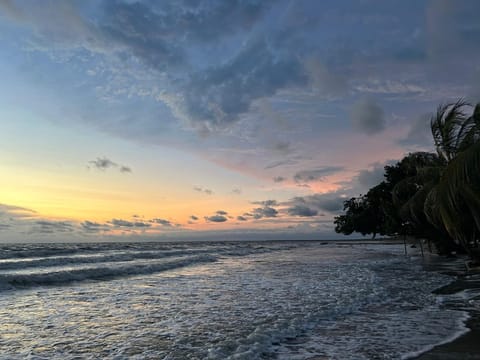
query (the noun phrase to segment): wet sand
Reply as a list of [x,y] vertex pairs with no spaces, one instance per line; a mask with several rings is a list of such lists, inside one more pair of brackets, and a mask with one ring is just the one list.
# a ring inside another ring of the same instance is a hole
[[480,359],[480,272],[473,272],[467,273],[462,265],[462,261],[452,260],[441,263],[442,260],[435,260],[425,266],[433,270],[437,270],[457,276],[457,280],[446,286],[436,290],[435,293],[440,294],[451,294],[463,291],[468,293],[471,298],[467,306],[460,309],[468,311],[471,317],[466,324],[470,331],[459,337],[451,342],[441,345],[435,347],[431,350],[415,358],[417,360],[465,360]]
[[416,358],[418,360],[465,360],[480,359],[480,314],[477,312],[476,314],[472,314],[472,318],[467,323],[467,325],[471,330],[467,333],[461,336],[452,342],[433,348],[432,350]]

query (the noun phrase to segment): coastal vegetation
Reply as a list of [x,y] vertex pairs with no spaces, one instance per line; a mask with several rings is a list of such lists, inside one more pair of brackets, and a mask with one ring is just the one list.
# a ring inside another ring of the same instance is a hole
[[392,236],[408,236],[426,240],[429,245],[434,244],[440,254],[449,254],[454,251],[466,253],[476,261],[480,261],[479,239],[480,235],[480,103],[474,106],[460,100],[454,103],[440,105],[431,119],[430,125],[436,152],[411,152],[394,165],[385,166],[384,180],[364,194],[344,201],[344,214],[334,218],[336,232],[348,235],[356,231],[363,235],[372,234],[374,239],[377,234]]

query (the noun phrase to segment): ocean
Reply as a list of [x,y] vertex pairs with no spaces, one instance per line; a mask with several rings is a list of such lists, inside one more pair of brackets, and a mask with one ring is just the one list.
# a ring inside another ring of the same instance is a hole
[[467,313],[448,304],[460,300],[453,295],[434,295],[431,291],[449,283],[452,277],[423,269],[420,256],[403,256],[403,245],[357,245],[322,242],[224,242],[37,244],[0,244],[0,359],[300,359],[405,359],[415,356],[437,344],[451,340],[466,331]]

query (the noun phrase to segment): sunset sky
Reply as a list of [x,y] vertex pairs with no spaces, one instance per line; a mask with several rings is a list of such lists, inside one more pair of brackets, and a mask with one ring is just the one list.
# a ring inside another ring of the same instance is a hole
[[261,1],[250,0],[116,1],[0,1],[0,241],[160,240],[165,239],[326,239],[334,237],[333,217],[341,212],[344,199],[362,193],[382,179],[383,168],[411,151],[433,150],[428,118],[440,103],[453,101],[461,97],[475,103],[480,97],[480,2],[455,0]]

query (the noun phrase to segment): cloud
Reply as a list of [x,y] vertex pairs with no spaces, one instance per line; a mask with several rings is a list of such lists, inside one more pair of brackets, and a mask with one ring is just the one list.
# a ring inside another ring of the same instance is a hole
[[80,224],[81,229],[87,232],[97,232],[106,231],[110,230],[110,226],[107,224],[99,223],[86,220],[81,223]]
[[431,147],[433,142],[431,133],[430,124],[430,114],[425,114],[418,117],[410,124],[409,130],[406,136],[399,140],[399,144],[404,145],[427,147],[425,146]]
[[248,219],[246,217],[242,216],[237,216],[237,218],[235,218],[239,221],[248,221]]
[[114,2],[110,1],[105,2],[105,12],[106,16],[101,30],[105,37],[117,44],[148,65],[162,71],[182,65],[186,65],[187,48],[188,44],[197,42],[202,43],[216,41],[241,29],[249,29],[263,13],[268,6],[268,2],[249,2],[233,0],[226,2],[193,2],[183,1],[166,4],[159,3],[147,5],[141,2],[127,3]]
[[150,222],[153,223],[161,225],[167,227],[172,227],[173,225],[169,220],[158,218],[153,218],[155,219],[151,219]]
[[[12,233],[34,235],[39,235],[46,234],[54,236],[56,234],[74,233],[83,228],[75,223],[70,221],[60,220],[54,220],[42,218],[35,210],[19,206],[4,204],[0,204],[0,230],[9,231]],[[25,241],[24,237],[22,240]]]
[[273,178],[273,180],[275,183],[279,183],[285,181],[286,179],[285,177],[281,176],[277,176]]
[[366,188],[369,188],[378,184],[383,180],[384,180],[384,176],[385,170],[384,171],[385,164],[375,163],[372,169],[365,169],[359,171],[357,179],[360,185]]
[[285,159],[287,160],[282,160],[273,162],[264,167],[265,170],[271,169],[282,166],[287,165],[294,165],[298,163],[298,161],[297,160],[289,159]]
[[214,215],[208,216],[204,216],[205,221],[210,222],[217,222],[215,223],[225,222],[228,220],[227,216],[228,214],[229,213],[223,210],[217,210]]
[[93,160],[88,162],[89,166],[87,166],[88,168],[92,167],[98,170],[103,171],[104,171],[110,168],[118,168],[120,172],[125,173],[131,173],[132,171],[130,167],[123,165],[121,165],[105,157],[101,158],[99,157],[95,160]]
[[[279,212],[272,206],[277,206],[280,204],[276,200],[270,199],[269,200],[259,201],[254,201],[250,203],[257,205],[261,205],[261,207],[255,208],[250,211],[243,214],[242,218],[246,220],[249,218],[259,219],[266,218],[273,218],[277,216]],[[239,221],[244,221],[243,219]]]
[[297,212],[302,210],[306,212],[304,208],[308,208],[314,211],[325,211],[334,213],[343,210],[343,203],[346,197],[343,191],[329,192],[331,193],[317,194],[309,195],[301,197],[295,197],[286,202],[280,204],[284,206],[287,206]]
[[19,2],[4,0],[0,2],[0,11],[9,19],[21,25],[31,28],[34,36],[30,43],[38,49],[42,49],[46,46],[50,46],[62,48],[78,48],[83,47],[92,51],[103,51],[107,49],[108,45],[105,38],[97,31],[94,25],[82,17],[76,3],[71,2],[45,1],[41,3],[34,2]]
[[437,64],[442,61],[448,64],[452,59],[456,59],[466,52],[472,55],[479,54],[478,43],[480,39],[480,28],[476,14],[480,11],[480,6],[478,2],[474,0],[459,1],[451,0],[440,0],[429,2],[426,8],[426,43],[429,57]]
[[[98,76],[99,81],[107,81],[125,71],[133,81],[144,81],[139,85],[124,81],[119,88],[111,85],[111,92],[150,97],[161,102],[186,126],[207,132],[225,128],[246,119],[257,102],[300,90],[310,96],[324,95],[331,97],[348,95],[349,82],[367,79],[371,68],[388,72],[388,80],[380,79],[379,86],[367,86],[356,91],[390,94],[429,92],[423,85],[395,79],[398,68],[384,60],[401,62],[399,54],[408,54],[409,61],[425,62],[425,51],[433,61],[462,57],[474,67],[478,62],[478,41],[480,32],[477,19],[478,5],[475,1],[434,1],[405,5],[401,2],[372,7],[368,1],[353,5],[344,3],[324,5],[317,1],[308,1],[292,6],[290,1],[190,1],[158,2],[126,1],[60,2],[42,1],[0,1],[4,15],[21,26],[31,29],[32,36],[27,41],[48,52],[59,47],[65,52],[64,56],[85,55],[82,59],[96,59],[103,64],[98,74],[109,73],[106,80]],[[355,126],[368,134],[377,133],[384,128],[383,111],[366,103],[354,111],[359,115],[353,116]],[[159,117],[153,116],[144,130],[158,129]],[[291,148],[285,142],[277,144],[279,152],[288,152]],[[353,35],[345,39],[343,32]]]
[[318,210],[312,209],[306,206],[300,205],[296,205],[287,209],[287,213],[292,216],[309,217],[315,216],[318,214]]
[[143,222],[134,222],[134,227],[140,228],[144,228],[151,227],[151,224]]
[[253,204],[267,206],[277,206],[278,204],[279,203],[275,200],[271,199],[267,200],[261,201],[256,201],[250,202]]
[[344,167],[338,166],[328,166],[324,167],[310,170],[306,170],[300,171],[295,174],[293,178],[295,182],[300,183],[306,183],[314,181],[321,181],[325,177],[344,170]]
[[337,97],[345,95],[347,93],[348,89],[347,79],[342,76],[335,74],[331,71],[317,59],[312,57],[305,61],[305,67],[309,75],[312,80],[312,84],[313,88],[317,90],[320,94],[330,96]]
[[120,167],[119,171],[123,173],[131,173],[132,171],[130,167],[126,166],[120,166]]
[[237,0],[225,2],[220,1],[208,2],[182,2],[165,5],[160,3],[147,5],[139,2],[131,3],[106,2],[105,16],[98,30],[102,38],[108,39],[120,53],[132,55],[149,67],[169,75],[172,91],[160,94],[158,98],[166,103],[177,117],[192,127],[207,132],[225,127],[237,121],[241,115],[247,113],[254,100],[273,95],[280,89],[305,84],[308,80],[301,63],[294,57],[271,49],[276,40],[259,36],[248,38],[239,48],[235,56],[198,71],[191,69],[192,54],[206,45],[217,43],[227,36],[251,29],[270,6],[270,1],[254,2]]
[[11,224],[8,224],[0,223],[0,231],[2,231],[10,229],[12,227]]
[[224,222],[228,220],[227,217],[226,217],[222,215],[213,215],[211,216],[205,216],[204,219],[208,222]]
[[17,21],[21,21],[24,19],[24,15],[22,14],[21,10],[17,8],[15,4],[10,0],[4,0],[0,1],[0,8],[5,15],[10,18]]
[[71,223],[64,221],[55,221],[39,220],[34,222],[34,225],[31,232],[36,233],[42,233],[47,234],[72,232],[76,229],[74,227]]
[[421,95],[425,93],[426,89],[421,86],[417,85],[413,83],[408,83],[399,81],[387,80],[376,80],[368,79],[365,83],[360,84],[355,87],[356,90],[362,93],[391,94],[398,95]]
[[292,147],[290,142],[286,141],[279,141],[275,143],[274,142],[273,149],[274,151],[279,153],[283,155],[286,155],[292,153],[293,151]]
[[380,132],[384,130],[386,123],[383,109],[376,103],[371,99],[365,98],[359,100],[353,104],[350,114],[352,123],[355,128],[360,131],[368,135],[372,135]]
[[151,227],[151,224],[149,223],[138,221],[131,221],[120,219],[113,219],[108,222],[109,223],[116,227],[136,228],[146,228]]
[[234,188],[233,190],[232,188],[232,193],[239,195],[242,194],[242,190],[238,188]]
[[290,56],[282,57],[276,56],[272,51],[267,40],[263,38],[259,38],[246,43],[238,53],[236,57],[225,63],[209,69],[199,74],[193,74],[184,88],[182,97],[173,99],[173,110],[176,115],[186,120],[192,126],[207,131],[213,131],[224,128],[239,120],[240,115],[247,113],[253,101],[260,98],[272,96],[281,88],[303,86],[309,81],[300,62],[294,57]]
[[278,213],[279,212],[275,209],[269,206],[265,206],[261,208],[256,208],[252,210],[253,214],[254,219],[269,218],[276,217]]
[[[100,1],[94,4],[46,2],[39,5],[32,3],[21,4],[17,6],[10,2],[2,2],[4,11],[10,19],[33,30],[33,37],[39,49],[60,47],[64,50],[85,51],[107,57],[114,56],[128,65],[141,63],[149,74],[155,74],[162,80],[165,90],[156,95],[157,99],[164,102],[176,116],[190,126],[208,131],[225,127],[238,120],[241,115],[247,113],[255,100],[270,96],[284,88],[306,84],[309,79],[298,56],[282,50],[288,43],[288,31],[280,30],[249,35],[271,7],[272,1],[254,1],[233,0],[229,1],[213,1],[143,2]],[[204,63],[200,68],[193,66],[195,62]],[[279,3],[280,7],[288,7],[286,3]]]
[[118,164],[117,164],[110,160],[104,157],[105,158],[98,158],[95,160],[87,162],[92,165],[95,168],[99,170],[105,170],[112,167],[118,167]]
[[200,219],[196,216],[194,215],[191,215],[190,218],[191,220],[196,221]]
[[100,27],[101,33],[114,44],[119,45],[120,52],[130,54],[146,64],[158,70],[164,71],[170,67],[177,67],[185,62],[185,58],[181,48],[174,42],[167,42],[166,33],[172,33],[172,29],[168,30],[164,28],[166,19],[160,14],[156,14],[151,8],[140,2],[130,3],[123,3],[115,1],[104,2],[106,14],[104,21]]
[[193,191],[194,190],[198,192],[204,193],[208,195],[212,195],[215,193],[211,190],[206,188],[198,187],[193,187]]
[[[150,66],[161,69],[183,63],[185,56],[185,48],[192,40],[202,42],[212,42],[243,29],[247,30],[260,18],[269,5],[267,1],[258,3],[232,0],[228,2],[212,2],[208,3],[181,1],[169,4],[155,3],[108,1],[97,2],[95,12],[103,16],[95,21],[88,21],[80,3],[67,3],[47,0],[39,4],[35,2],[16,2],[5,0],[0,2],[0,8],[7,17],[23,25],[30,26],[35,32],[38,41],[50,41],[55,45],[59,44],[75,48],[83,47],[93,52],[107,52],[132,53],[138,59]],[[176,38],[175,43],[170,40]],[[91,4],[87,8],[92,9]]]
[[0,203],[0,216],[5,216],[17,218],[31,217],[33,215],[37,212],[33,210],[28,208],[17,206],[5,204]]

